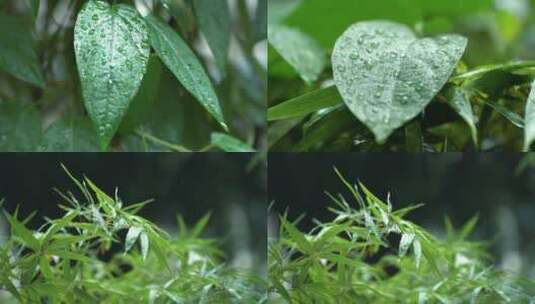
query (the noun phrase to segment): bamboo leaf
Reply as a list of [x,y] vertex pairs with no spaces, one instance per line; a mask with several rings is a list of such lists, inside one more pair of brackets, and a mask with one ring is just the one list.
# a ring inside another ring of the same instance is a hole
[[132,247],[133,247],[139,236],[142,232],[144,230],[140,227],[131,227],[128,231],[125,240],[125,248],[124,250],[125,254],[129,252]]

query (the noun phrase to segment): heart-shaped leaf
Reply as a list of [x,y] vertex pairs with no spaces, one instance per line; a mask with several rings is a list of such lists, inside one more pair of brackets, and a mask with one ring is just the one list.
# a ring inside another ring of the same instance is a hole
[[103,1],[88,1],[83,7],[78,15],[74,31],[74,44],[77,64],[81,82],[85,106],[96,127],[100,139],[100,143],[103,148],[107,147],[127,110],[130,102],[137,93],[147,65],[150,49],[148,41],[148,32],[144,21],[133,7],[121,4],[112,6]]
[[354,24],[338,38],[332,56],[332,63],[335,82],[344,101],[357,118],[371,129],[379,143],[383,143],[394,130],[419,114],[445,84],[464,52],[468,39],[458,35],[444,35],[434,38],[418,39],[412,31],[404,25],[387,21],[369,21]]

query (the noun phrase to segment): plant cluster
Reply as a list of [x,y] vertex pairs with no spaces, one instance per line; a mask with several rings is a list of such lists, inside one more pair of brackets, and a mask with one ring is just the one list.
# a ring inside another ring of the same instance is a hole
[[265,85],[263,79],[265,68],[255,50],[259,42],[265,39],[265,29],[261,30],[267,7],[261,0],[252,15],[244,1],[240,1],[233,14],[227,1],[195,0],[128,1],[30,0],[24,1],[0,1],[0,71],[0,123],[0,151],[184,151],[199,150],[252,151],[262,142]]
[[[488,50],[495,58],[477,66],[467,63],[477,48],[476,34],[465,36],[452,33],[456,21],[466,28],[470,25],[458,21],[459,16],[469,15],[487,25],[495,21],[497,26],[512,30],[509,34],[491,32],[503,48],[520,40],[521,27],[528,23],[510,14],[505,22],[504,15],[511,12],[497,11],[494,20],[481,17],[480,11],[491,11],[491,1],[472,1],[470,5],[465,2],[456,0],[445,3],[431,3],[414,1],[407,5],[422,16],[408,14],[407,18],[377,19],[369,18],[378,15],[396,15],[394,6],[403,6],[402,1],[364,1],[360,4],[343,0],[328,19],[330,23],[325,30],[314,32],[303,15],[328,9],[332,5],[313,0],[305,3],[297,0],[287,2],[273,0],[269,6],[275,16],[269,20],[268,32],[270,67],[270,90],[268,115],[269,127],[269,148],[275,151],[309,151],[314,150],[345,151],[349,150],[364,151],[382,150],[419,152],[428,151],[435,152],[456,151],[470,149],[492,150],[496,149],[529,150],[535,136],[535,104],[534,61],[517,59],[513,52],[508,49],[509,58],[502,58],[504,51],[499,48]],[[352,13],[356,19],[360,22],[349,23]],[[359,13],[354,12],[357,5],[362,6]]]
[[450,221],[446,220],[447,235],[445,239],[437,238],[422,227],[403,218],[412,210],[421,206],[419,204],[394,211],[389,198],[385,203],[374,195],[363,185],[351,185],[336,171],[356,202],[356,208],[341,195],[329,195],[333,202],[333,207],[329,208],[336,217],[330,222],[320,222],[309,232],[302,232],[297,227],[297,221],[292,222],[284,215],[280,217],[281,226],[278,238],[269,241],[269,296],[272,303],[391,303],[531,303],[535,300],[535,282],[503,273],[488,265],[489,258],[483,243],[466,240],[478,221],[475,216],[456,232]]
[[179,233],[177,237],[173,237],[153,223],[137,214],[149,201],[132,204],[123,204],[116,192],[115,197],[108,196],[88,179],[79,182],[69,174],[83,195],[83,199],[78,199],[71,192],[63,193],[58,191],[65,203],[58,205],[66,212],[61,218],[46,219],[46,224],[34,231],[27,228],[26,224],[34,214],[19,220],[18,209],[12,214],[4,213],[11,227],[11,236],[0,244],[0,292],[0,300],[4,303],[226,303],[255,303],[263,301],[265,288],[262,280],[244,270],[234,269],[221,262],[222,256],[214,240],[199,238],[210,217],[205,215],[193,228],[188,229],[183,219],[178,217]]

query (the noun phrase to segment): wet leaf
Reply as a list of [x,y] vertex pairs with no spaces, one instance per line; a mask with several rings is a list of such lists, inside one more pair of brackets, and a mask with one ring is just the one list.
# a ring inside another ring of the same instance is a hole
[[326,65],[326,56],[325,52],[317,42],[306,34],[297,29],[292,28],[281,25],[270,25],[268,28],[268,41],[273,47],[297,72],[306,83],[311,83],[317,80]]
[[101,148],[106,148],[115,133],[128,109],[130,102],[137,93],[146,69],[150,50],[146,25],[141,17],[133,7],[120,4],[112,6],[103,1],[88,1],[78,14],[74,31],[74,45],[78,70],[80,77],[85,106],[95,126],[100,139]]
[[225,130],[229,129],[225,123],[219,101],[211,83],[200,62],[179,35],[170,27],[158,19],[150,15],[145,18],[149,29],[150,43],[164,63],[181,83],[201,104],[222,126]]
[[470,102],[466,92],[459,88],[453,88],[452,91],[448,97],[448,103],[465,121],[468,125],[471,131],[472,140],[476,146],[478,145],[477,132],[476,122]]
[[393,131],[420,113],[445,84],[464,52],[468,40],[458,35],[444,35],[434,38],[418,39],[410,29],[403,25],[387,21],[370,21],[353,24],[337,41],[332,56],[332,62],[335,82],[344,101],[358,119],[371,129],[375,135],[377,142],[383,143]]
[[129,252],[132,247],[133,247],[139,236],[143,230],[141,227],[131,227],[128,231],[125,240],[125,253]]
[[148,254],[149,246],[149,239],[146,233],[144,232],[143,231],[140,235],[140,240],[141,252],[143,260],[146,260]]
[[405,256],[408,250],[413,243],[413,242],[415,238],[415,234],[413,233],[403,233],[401,239],[399,246],[399,251],[398,255],[401,257]]
[[194,0],[193,2],[195,13],[200,30],[204,35],[211,50],[214,56],[216,64],[221,74],[225,75],[227,62],[227,58],[230,39],[230,15],[227,1],[199,0]]
[[44,79],[35,49],[34,42],[30,31],[24,23],[15,16],[9,16],[1,12],[0,13],[0,69],[4,70],[19,79],[23,80],[40,87],[45,87]]
[[524,141],[524,150],[527,151],[529,150],[532,143],[535,138],[535,80],[532,84],[530,93],[526,104],[525,117]]

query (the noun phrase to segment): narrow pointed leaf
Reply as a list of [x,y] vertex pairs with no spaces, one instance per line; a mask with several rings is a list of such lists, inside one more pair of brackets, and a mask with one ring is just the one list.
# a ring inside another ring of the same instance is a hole
[[403,233],[401,239],[399,246],[399,251],[398,255],[401,257],[405,256],[408,250],[412,244],[415,238],[415,234],[411,233]]
[[10,224],[12,236],[20,241],[24,245],[29,248],[33,249],[34,251],[38,251],[40,246],[40,242],[35,238],[31,230],[30,230],[24,226],[24,223],[17,220],[15,215],[11,215],[4,211],[4,214]]
[[139,236],[143,230],[141,227],[131,227],[128,231],[125,240],[125,248],[124,252],[126,253],[129,252],[132,247],[133,247]]
[[121,4],[115,5],[110,5],[106,2],[92,0],[85,3],[78,15],[74,31],[74,45],[78,70],[81,82],[85,106],[94,124],[100,139],[101,148],[106,148],[115,133],[128,109],[130,102],[137,93],[147,66],[150,48],[148,42],[148,35],[145,23],[141,17],[133,7]]
[[343,101],[335,85],[308,93],[281,103],[268,109],[268,121],[269,121],[299,117],[315,112],[319,110],[341,104]]
[[142,232],[140,236],[140,242],[142,257],[145,261],[148,255],[149,245],[149,239],[146,233],[144,232]]
[[451,94],[448,99],[448,103],[461,117],[468,125],[471,131],[472,140],[477,147],[478,144],[477,133],[477,129],[475,119],[473,112],[472,107],[468,98],[467,97],[465,92],[458,88],[453,88]]
[[528,98],[525,111],[525,119],[524,140],[524,151],[528,151],[532,143],[535,138],[535,80],[531,87],[531,91]]
[[216,64],[222,75],[225,75],[230,37],[230,13],[227,1],[199,0],[194,0],[193,3],[196,17],[201,31],[204,35],[211,50],[214,56]]
[[187,45],[177,33],[170,27],[155,17],[149,15],[145,18],[149,29],[150,44],[155,50],[163,62],[181,83],[201,104],[222,126],[225,130],[228,129],[225,123],[218,98],[210,81],[201,64]]
[[468,39],[457,35],[444,35],[434,38],[418,39],[412,31],[404,25],[387,21],[370,21],[357,23],[348,28],[337,41],[332,56],[332,63],[335,82],[344,101],[357,118],[373,131],[378,143],[383,143],[393,131],[422,112],[422,111],[447,81],[464,52]]
[[489,100],[488,101],[484,102],[505,118],[511,122],[511,123],[519,128],[524,128],[524,119],[516,113],[510,110],[498,102],[494,102]]
[[40,87],[44,87],[44,79],[35,49],[35,45],[30,31],[24,23],[15,16],[10,16],[0,12],[0,69],[4,70],[19,79],[23,80]]

